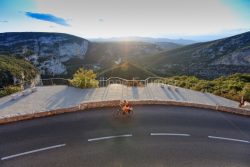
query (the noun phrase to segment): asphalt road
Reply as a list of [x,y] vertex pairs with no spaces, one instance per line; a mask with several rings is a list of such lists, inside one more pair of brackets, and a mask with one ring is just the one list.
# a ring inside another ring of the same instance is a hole
[[86,167],[105,166],[109,167],[140,166],[145,167],[149,166],[198,167],[250,167],[250,118],[242,116],[225,113],[209,110],[185,107],[181,107],[154,105],[156,106],[140,106],[134,107],[134,116],[131,118],[122,117],[115,120],[112,116],[112,112],[115,108],[96,109],[87,111],[66,114],[50,117],[4,125],[0,126],[0,167],[7,167],[14,166],[17,167],[78,167],[88,166]]

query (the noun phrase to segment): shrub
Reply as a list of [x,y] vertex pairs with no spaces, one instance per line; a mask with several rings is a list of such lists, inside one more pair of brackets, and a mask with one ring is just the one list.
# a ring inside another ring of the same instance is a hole
[[75,87],[82,88],[91,88],[98,87],[99,82],[96,79],[96,74],[91,70],[85,70],[82,68],[81,68],[73,75],[73,79],[71,80],[70,81],[71,85]]
[[245,100],[250,101],[250,84],[246,84],[244,87],[242,93],[243,91],[243,96]]
[[0,90],[0,97],[6,96],[11,94],[14,93],[21,91],[21,88],[17,86],[6,86],[8,87],[4,87],[4,88]]
[[204,80],[191,76],[175,76],[166,78],[166,83],[169,84],[178,86],[191,89],[193,90],[212,93],[216,95],[222,96],[233,100],[240,100],[241,96],[245,96],[244,97],[245,100],[250,101],[250,74],[235,74],[225,77],[225,76],[212,80]]

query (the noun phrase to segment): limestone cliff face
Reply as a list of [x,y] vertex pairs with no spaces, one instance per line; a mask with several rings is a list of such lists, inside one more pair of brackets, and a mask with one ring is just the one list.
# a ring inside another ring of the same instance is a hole
[[28,60],[33,64],[40,70],[41,74],[52,75],[68,74],[67,68],[64,63],[71,59],[76,58],[82,60],[84,59],[88,49],[89,42],[85,39],[70,35],[66,34],[58,33],[51,33],[24,32],[20,33],[0,33],[0,54],[11,54],[19,56]]

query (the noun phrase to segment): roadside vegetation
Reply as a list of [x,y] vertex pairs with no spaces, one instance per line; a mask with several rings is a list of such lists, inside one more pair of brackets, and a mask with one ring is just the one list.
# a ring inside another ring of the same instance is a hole
[[38,73],[38,71],[32,64],[25,60],[17,58],[14,56],[12,56],[0,55],[0,97],[4,96],[20,91],[20,85],[18,86],[13,86],[14,80],[21,81],[26,82],[24,81],[29,81],[35,78]]
[[96,74],[91,70],[86,70],[82,68],[81,68],[73,75],[73,79],[70,80],[70,84],[75,87],[80,88],[93,88],[98,87],[99,82],[98,81],[97,79],[96,81]]
[[0,89],[0,97],[6,96],[12,94],[13,93],[17,93],[15,92],[21,91],[21,87],[19,86],[6,86],[8,87],[3,87],[5,88]]
[[17,78],[15,79],[20,80],[28,81],[35,78],[38,72],[38,70],[29,62],[23,59],[15,58],[17,57],[13,56],[0,55],[0,87],[8,86],[9,85],[13,84],[13,78]]
[[175,76],[166,78],[166,83],[172,85],[203,92],[207,92],[233,100],[239,101],[243,95],[245,100],[250,101],[250,74],[237,74],[239,73],[224,77],[220,77],[213,80],[205,80],[199,79],[193,76]]

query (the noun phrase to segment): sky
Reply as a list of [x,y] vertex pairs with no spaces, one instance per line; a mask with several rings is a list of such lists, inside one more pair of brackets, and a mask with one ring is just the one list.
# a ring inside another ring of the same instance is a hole
[[200,40],[211,38],[218,38],[238,34],[243,32],[250,31],[250,0],[0,0],[0,32],[59,32],[71,34],[87,38],[99,38],[122,37],[132,36],[149,37],[186,38]]

